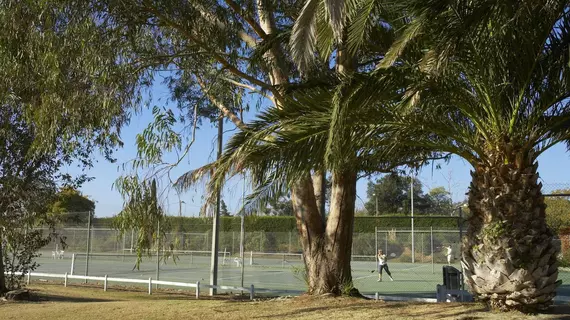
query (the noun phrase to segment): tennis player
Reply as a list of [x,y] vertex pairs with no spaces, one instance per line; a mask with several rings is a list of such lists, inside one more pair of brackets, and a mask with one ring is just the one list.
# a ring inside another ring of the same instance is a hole
[[377,256],[378,262],[378,274],[379,276],[377,281],[380,282],[382,281],[382,273],[384,269],[392,282],[393,281],[394,281],[389,270],[387,263],[387,258],[386,253],[385,255],[381,249],[378,252]]

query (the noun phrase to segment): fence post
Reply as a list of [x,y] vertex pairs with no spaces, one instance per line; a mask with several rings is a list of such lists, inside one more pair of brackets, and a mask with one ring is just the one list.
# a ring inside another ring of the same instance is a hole
[[434,258],[433,241],[433,226],[430,226],[430,234],[431,250],[432,274],[434,274]]
[[130,251],[131,255],[133,253],[134,241],[134,229],[132,229],[131,234],[131,240]]
[[108,275],[105,275],[104,278],[104,289],[105,293],[107,291],[107,287],[108,281],[107,282]]
[[[87,238],[87,254],[86,258],[85,275],[86,277],[88,276],[89,268],[90,244],[91,246],[91,211],[89,211],[88,214],[88,219]],[[85,279],[85,281],[83,282],[87,283],[87,279]]]
[[200,295],[200,281],[197,281],[196,284],[196,299],[199,299]]
[[293,252],[292,251],[292,233],[293,232],[289,231],[289,244],[288,249],[289,247],[289,253]]
[[[378,228],[379,227],[375,226],[375,251],[374,255],[376,255],[378,252]],[[388,254],[387,251],[386,254]]]
[[458,209],[458,222],[460,241],[461,243],[462,238],[463,224],[462,213],[463,211],[461,206],[460,206],[456,209]]
[[[160,268],[160,244],[161,246],[160,239],[161,235],[160,234],[160,221],[157,221],[157,251],[156,260],[157,264],[156,265],[156,280],[159,280]],[[158,284],[156,284],[156,289],[158,289]]]
[[66,271],[64,278],[64,287],[67,287],[68,278],[68,274]]
[[31,272],[32,271],[28,271],[27,276],[27,282],[26,280],[28,286],[30,284]]
[[75,253],[73,253],[72,256],[71,267],[70,274],[73,275],[74,273],[75,257]]
[[254,291],[254,286],[255,285],[251,284],[250,291],[250,300],[253,300],[255,296]]
[[125,258],[126,242],[126,236],[123,232],[122,247],[122,260],[124,263]]
[[250,265],[253,265],[253,251],[250,251]]
[[421,261],[423,264],[424,260],[424,233],[422,230],[421,237]]
[[388,253],[388,231],[385,231],[385,251],[387,255]]
[[152,278],[149,278],[148,289],[148,294],[151,295],[152,293]]
[[191,250],[190,255],[190,263],[192,266],[193,262],[193,253]]
[[209,246],[209,237],[210,239],[209,235],[210,231],[208,230],[206,233],[206,250],[204,251],[207,251]]
[[379,300],[379,294],[377,291],[375,294],[375,300]]
[[225,265],[226,259],[226,248],[224,248],[223,254],[223,258],[222,265]]

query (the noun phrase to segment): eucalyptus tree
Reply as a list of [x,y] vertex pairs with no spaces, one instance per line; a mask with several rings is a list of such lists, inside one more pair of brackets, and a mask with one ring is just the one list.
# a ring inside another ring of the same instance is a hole
[[[137,259],[133,269],[139,269],[143,256],[152,254],[151,249],[155,246],[157,251],[161,250],[161,239],[166,235],[166,216],[162,208],[159,204],[156,179],[149,181],[138,181],[136,177],[132,177],[124,180],[124,184],[133,184],[134,188],[127,185],[121,190],[129,193],[122,196],[129,201],[116,217],[113,223],[121,232],[120,236],[124,236],[131,231],[136,231],[136,235],[135,246],[137,255]],[[166,258],[170,251],[166,251],[161,257]],[[162,223],[162,228],[159,227]]]
[[[81,183],[86,177],[82,175],[76,178],[58,174],[58,168],[75,160],[81,165],[91,165],[91,153],[98,147],[111,160],[113,148],[121,143],[117,136],[120,125],[125,122],[127,113],[139,85],[139,77],[130,77],[134,69],[117,63],[122,56],[116,45],[117,34],[97,32],[97,24],[86,17],[85,8],[60,12],[63,7],[57,2],[41,2],[3,1],[0,7],[0,75],[2,79],[0,86],[0,230],[0,252],[0,292],[19,283],[15,272],[27,272],[37,266],[32,260],[50,235],[28,229],[43,223],[49,223],[47,206],[52,199],[58,183]],[[9,284],[4,281],[5,270],[10,274]],[[70,41],[78,37],[84,41]]]
[[[14,260],[18,257],[25,261],[28,252],[33,255],[44,243],[49,242],[49,238],[35,232],[24,239],[20,239],[26,229],[30,228],[47,219],[46,209],[49,202],[55,194],[55,183],[57,172],[62,160],[55,155],[46,155],[31,157],[30,153],[34,139],[34,131],[32,126],[24,120],[20,108],[13,104],[0,104],[0,295],[11,289],[18,283],[16,274],[19,262]],[[33,269],[35,265],[28,265],[24,263],[22,272]],[[21,245],[26,245],[28,250],[19,250]]]
[[[294,20],[304,18],[299,15],[299,2],[248,1],[238,2],[229,1],[213,1],[174,2],[164,1],[108,2],[108,13],[118,25],[130,26],[141,34],[151,36],[147,42],[136,39],[136,43],[143,43],[136,51],[141,52],[139,59],[156,68],[177,68],[169,80],[170,84],[179,85],[172,90],[176,98],[191,97],[197,91],[205,96],[207,103],[216,107],[241,130],[250,132],[248,127],[235,111],[243,108],[248,101],[233,98],[248,93],[253,93],[262,99],[269,109],[286,109],[286,104],[301,100],[299,92],[308,87],[325,87],[321,100],[307,105],[319,107],[333,105],[333,97],[341,98],[345,92],[334,95],[330,82],[339,82],[339,77],[350,77],[353,72],[371,67],[378,50],[388,49],[389,36],[369,44],[374,46],[368,51],[355,49],[352,54],[335,39],[326,47],[320,48],[323,59],[305,66],[302,73],[296,68],[290,47],[296,43],[288,41]],[[332,292],[341,293],[343,285],[352,285],[350,270],[350,254],[357,174],[360,170],[352,164],[356,160],[359,150],[350,146],[338,145],[337,140],[347,144],[352,133],[348,127],[341,127],[337,124],[333,129],[324,131],[333,136],[316,142],[309,150],[316,155],[297,155],[293,162],[306,158],[321,157],[307,163],[302,174],[290,173],[286,180],[291,191],[295,214],[299,222],[299,229],[304,244],[306,265],[310,281],[309,292],[314,293]],[[138,158],[134,166],[138,169],[161,164],[163,150],[180,150],[187,151],[192,139],[185,145],[173,128],[177,121],[172,116],[162,117],[159,125],[141,135]],[[324,195],[322,186],[328,170],[333,178],[329,219],[324,218]],[[187,106],[190,115],[198,114],[196,101],[182,102],[181,106]],[[338,103],[332,109],[336,114],[348,112]],[[330,25],[321,23],[322,32],[332,32]],[[265,178],[254,181],[262,188]],[[386,29],[377,20],[375,29]],[[184,190],[189,184],[180,183],[180,189]],[[296,130],[288,124],[283,130]],[[329,150],[327,154],[312,150]],[[325,155],[331,160],[325,166]],[[217,168],[209,167],[217,171],[225,172]],[[267,175],[273,169],[268,167]],[[347,148],[354,148],[350,153]]]
[[[71,125],[64,136],[73,144],[73,130],[106,141],[118,143],[118,130],[141,100],[140,89],[152,83],[156,75],[164,75],[181,112],[155,108],[156,121],[137,138],[139,155],[132,163],[133,169],[167,173],[188,154],[200,116],[212,117],[220,112],[245,133],[250,131],[239,114],[253,100],[242,97],[252,94],[263,105],[286,121],[275,134],[287,135],[306,130],[306,123],[300,122],[297,130],[279,109],[294,111],[287,104],[299,107],[298,101],[303,101],[310,109],[299,109],[309,113],[315,107],[327,121],[319,140],[300,139],[312,144],[301,149],[315,154],[292,153],[296,158],[283,157],[292,163],[286,173],[287,188],[291,191],[295,212],[304,246],[311,293],[342,292],[342,288],[351,286],[350,257],[356,181],[359,171],[377,172],[386,166],[369,144],[351,145],[356,133],[349,126],[358,122],[343,121],[345,115],[351,115],[352,106],[342,102],[351,95],[346,89],[336,90],[329,85],[369,72],[393,40],[394,30],[378,17],[379,6],[368,6],[356,11],[376,10],[371,19],[363,18],[358,26],[380,36],[371,41],[360,41],[357,46],[347,47],[346,42],[351,36],[348,28],[339,33],[323,18],[313,20],[299,1],[156,1],[83,0],[79,1],[45,1],[34,7],[28,3],[13,2],[4,9],[14,17],[24,18],[25,34],[37,35],[33,44],[42,49],[49,63],[54,55],[56,63],[48,64],[50,72],[59,77],[48,77],[31,88],[42,88],[54,98],[33,111],[43,134],[52,134],[51,130],[68,121]],[[303,62],[301,72],[294,62],[302,62],[294,48],[301,41],[289,40],[291,32],[311,43],[319,35],[332,35],[331,40],[311,52],[322,59]],[[323,183],[327,174],[332,177],[332,191],[329,217],[325,220]],[[181,151],[182,157],[174,164],[164,164],[163,155],[169,151]],[[308,22],[314,27],[310,33],[292,30],[295,20]],[[144,185],[129,184],[122,180],[117,183],[119,188],[127,187],[125,194],[136,194]],[[255,182],[261,190],[274,168],[266,167]],[[353,118],[365,122],[380,104],[374,104],[372,109],[364,109]],[[320,100],[305,99],[301,93],[315,87]],[[392,88],[384,93],[389,101],[400,93]],[[370,137],[368,128],[360,127],[359,135]],[[39,68],[42,61],[31,55],[30,60]],[[366,105],[366,96],[351,102]],[[51,47],[38,40],[47,35]],[[321,5],[316,5],[320,13],[327,9]],[[261,141],[271,141],[272,132]],[[252,170],[257,167],[251,162],[247,168]],[[104,108],[92,108],[99,102]],[[177,125],[189,130],[177,131]],[[77,104],[83,98],[88,104]],[[58,80],[67,85],[59,86]]]
[[[569,68],[570,22],[568,18],[569,6],[566,1],[410,1],[402,2],[409,21],[379,65],[377,78],[385,78],[387,70],[402,69],[410,81],[400,103],[379,116],[378,132],[391,135],[394,142],[400,145],[419,146],[432,150],[452,153],[468,161],[473,167],[468,199],[471,216],[467,235],[463,240],[462,264],[466,282],[477,298],[499,309],[537,310],[550,306],[559,284],[557,256],[559,249],[545,220],[545,204],[539,181],[538,156],[553,146],[570,139]],[[376,86],[378,80],[357,84],[355,95],[372,95],[383,88]],[[422,56],[413,63],[402,61],[402,54],[411,50],[422,52]]]
[[[381,135],[370,137],[367,127],[361,125],[358,131],[353,126],[366,123],[382,104],[373,104],[366,108],[367,99],[350,99],[350,105],[344,101],[352,94],[344,88],[337,90],[333,85],[352,78],[366,75],[386,52],[394,37],[394,26],[388,26],[380,16],[382,8],[376,5],[360,8],[344,18],[363,17],[354,31],[348,28],[337,34],[321,13],[318,19],[312,19],[307,5],[301,11],[298,3],[262,1],[237,3],[233,1],[178,3],[142,1],[139,5],[121,9],[124,16],[137,13],[150,29],[147,33],[171,36],[164,49],[191,82],[242,131],[231,142],[241,142],[245,151],[257,145],[261,149],[267,148],[275,136],[290,137],[283,141],[298,145],[295,151],[279,144],[281,151],[272,150],[264,154],[272,160],[262,158],[246,158],[239,161],[227,155],[213,164],[186,174],[178,180],[177,187],[183,191],[192,186],[199,177],[215,171],[210,186],[214,195],[222,188],[224,178],[238,173],[226,161],[243,163],[239,170],[251,170],[255,191],[252,199],[263,199],[290,191],[302,241],[310,293],[316,294],[330,292],[337,294],[350,291],[353,287],[350,266],[352,230],[358,173],[388,170],[401,163],[415,164],[422,153],[416,150],[414,155],[397,150],[382,159],[370,145],[386,145]],[[246,124],[231,110],[240,107],[245,102],[228,100],[221,92],[210,91],[210,86],[225,84],[222,88],[240,88],[264,97],[269,106],[253,126]],[[325,119],[318,138],[309,138],[315,132],[307,131],[304,115],[300,111]],[[141,153],[142,157],[160,159],[159,139],[141,145],[152,152]],[[357,38],[356,44],[349,47],[347,40],[361,29],[379,36],[367,42]],[[328,174],[332,178],[329,215],[325,217],[324,181]],[[398,83],[384,94],[387,104],[392,103],[404,84]],[[313,48],[309,55],[320,59],[307,59],[299,54],[299,43]],[[350,142],[357,133],[372,138],[370,142],[356,145]],[[313,27],[309,32],[293,27],[295,21],[306,21]],[[175,137],[173,143],[161,149],[184,149]],[[319,34],[329,36],[328,42],[315,42]],[[363,15],[362,10],[374,14],[370,17]],[[321,5],[316,5],[320,13],[326,9]],[[233,146],[236,157],[242,153]],[[277,162],[272,155],[282,155]],[[292,151],[285,156],[283,149]],[[184,45],[181,49],[171,43]]]

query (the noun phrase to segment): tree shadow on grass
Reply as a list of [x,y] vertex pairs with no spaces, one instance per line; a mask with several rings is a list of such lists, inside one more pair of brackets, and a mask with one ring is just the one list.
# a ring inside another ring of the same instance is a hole
[[432,317],[448,318],[452,319],[471,320],[482,319],[481,317],[475,316],[474,317],[473,313],[483,312],[487,312],[490,310],[484,306],[479,308],[473,309],[462,310],[454,313],[448,313],[445,311],[437,311],[433,310],[422,314],[414,314],[415,317],[429,316]]
[[[482,306],[477,309],[472,309],[454,313],[447,314],[440,312],[432,312],[421,314],[416,316],[434,316],[449,317],[455,319],[465,320],[478,319],[482,319],[482,317],[472,314],[480,312],[483,313],[489,312],[491,314],[492,311],[486,306]],[[532,317],[540,315],[547,316],[545,319],[570,320],[570,305],[555,305],[547,310],[538,314],[526,314],[526,316]],[[502,314],[499,311],[497,314],[498,315]],[[525,315],[524,312],[519,315]]]
[[52,294],[40,293],[33,293],[32,298],[29,300],[32,302],[70,302],[77,303],[100,302],[108,302],[119,301],[116,299],[104,299],[87,297],[83,297],[65,296]]
[[335,310],[340,311],[357,311],[368,310],[372,312],[383,310],[403,308],[403,307],[407,306],[407,303],[397,302],[388,302],[384,303],[380,306],[376,306],[368,302],[363,302],[354,304],[346,305],[333,306],[329,305],[316,307],[308,307],[300,309],[294,310],[284,313],[267,315],[255,317],[256,318],[284,318],[296,316],[301,316],[308,313],[314,312]]
[[541,314],[550,315],[560,315],[563,317],[556,317],[556,319],[570,319],[570,305],[566,304],[564,305],[554,305],[544,312]]

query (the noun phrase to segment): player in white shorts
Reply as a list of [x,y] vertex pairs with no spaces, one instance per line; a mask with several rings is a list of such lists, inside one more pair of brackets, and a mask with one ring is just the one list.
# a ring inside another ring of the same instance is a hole
[[444,246],[445,249],[446,247],[447,253],[446,252],[447,261],[448,265],[451,265],[452,255],[452,249],[451,245],[447,246]]
[[381,249],[378,252],[377,256],[378,262],[378,276],[379,276],[377,281],[380,282],[382,281],[382,274],[383,270],[385,270],[392,282],[393,281],[394,281],[389,270],[387,263],[387,258],[386,253],[385,255]]

